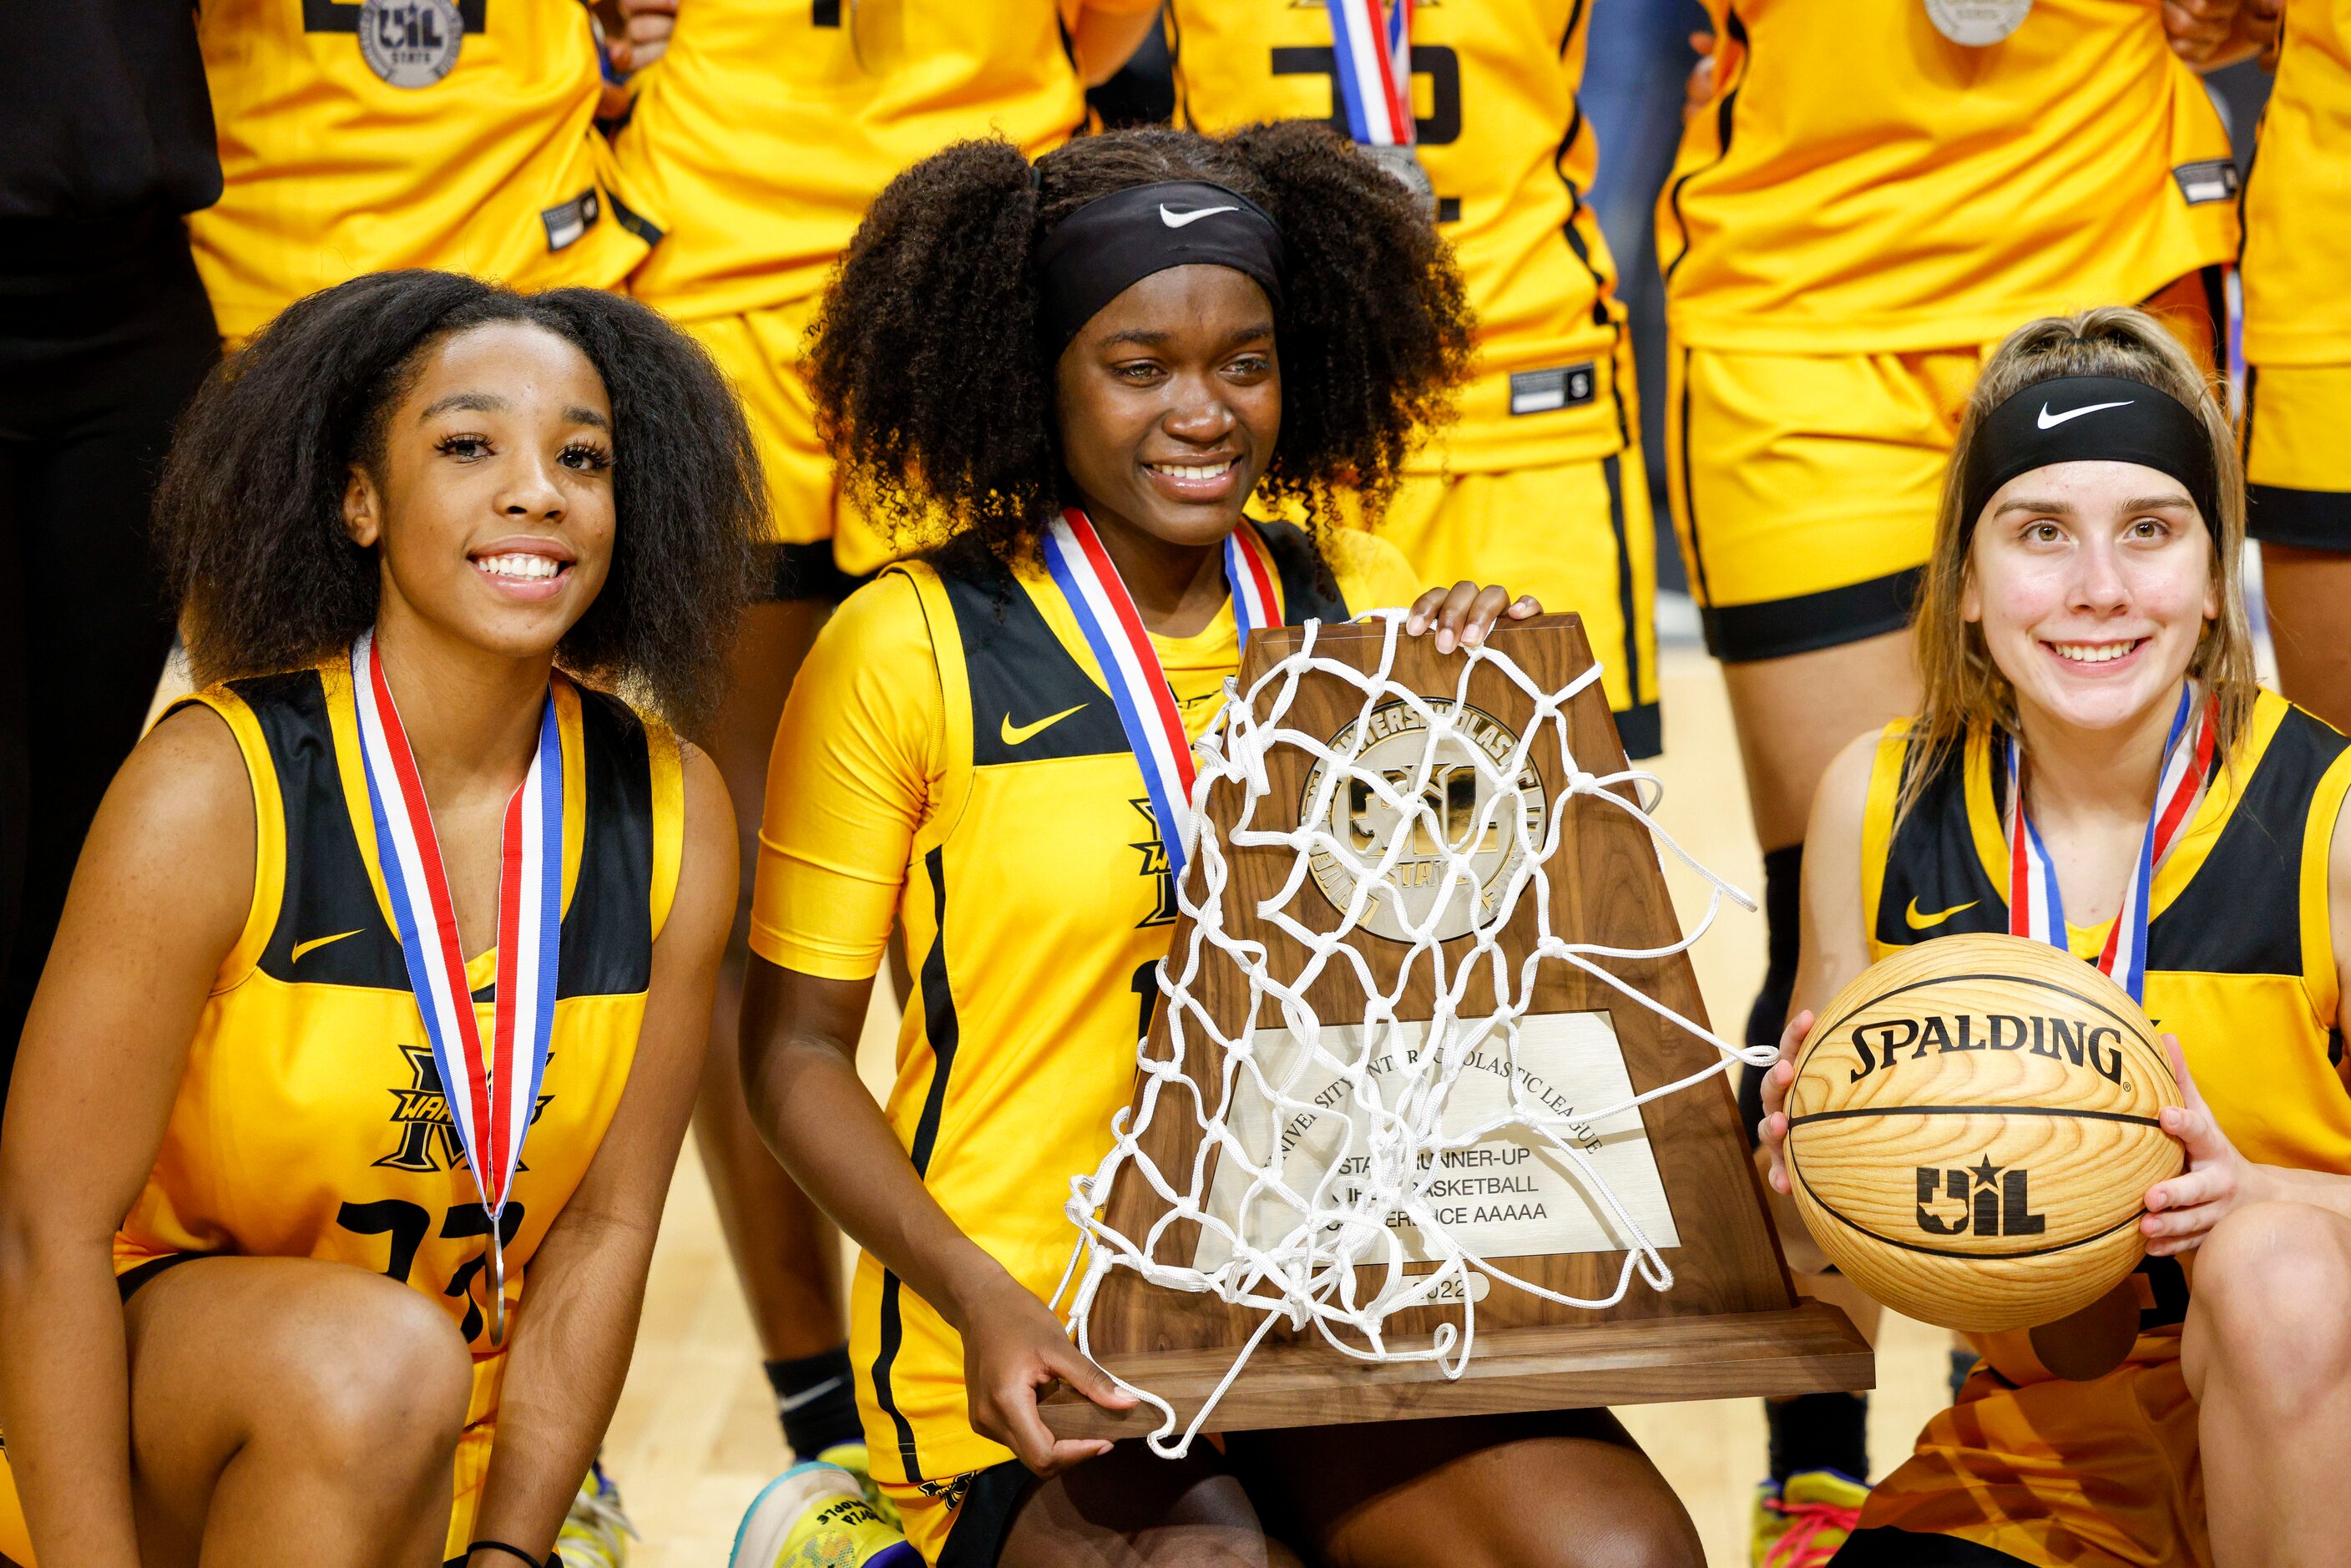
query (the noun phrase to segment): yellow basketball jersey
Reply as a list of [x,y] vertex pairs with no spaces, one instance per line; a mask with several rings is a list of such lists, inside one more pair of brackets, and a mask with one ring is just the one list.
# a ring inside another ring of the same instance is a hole
[[1713,98],[1691,119],[1657,211],[1658,248],[1668,287],[1668,321],[1679,341],[1700,348],[1791,353],[1894,352],[1990,343],[2032,317],[2143,299],[2172,279],[2234,255],[2236,176],[2226,131],[2196,75],[2168,49],[2157,0],[2034,0],[2022,25],[2001,44],[1969,47],[1943,37],[1918,0],[1706,0],[1718,39]]
[[[503,1357],[489,1347],[485,1319],[487,1221],[455,1130],[391,917],[377,848],[347,666],[339,658],[313,670],[237,681],[187,699],[215,710],[234,731],[254,789],[258,852],[252,911],[200,1017],[162,1145],[149,1179],[114,1240],[118,1274],[188,1253],[329,1259],[383,1274],[441,1301],[475,1347],[477,1388]],[[682,842],[682,782],[677,746],[666,729],[607,696],[556,683],[564,776],[563,915],[554,1022],[544,1086],[501,1225],[509,1303],[527,1313],[526,1273],[533,1253],[588,1168],[615,1111],[630,1071],[646,999],[652,949],[674,891]],[[495,951],[469,962],[476,1010],[490,1027]]]
[[529,288],[617,286],[658,236],[656,225],[620,195],[609,148],[592,124],[601,75],[589,12],[575,0],[204,0],[197,18],[225,178],[222,200],[189,218],[193,251],[225,337],[243,339],[297,298],[370,271],[416,267],[462,271]]
[[682,8],[666,56],[640,76],[636,107],[615,143],[624,171],[663,216],[668,237],[632,281],[632,290],[674,316],[691,319],[767,308],[815,296],[876,194],[905,167],[958,140],[1002,134],[1032,158],[1063,142],[1085,122],[1085,105],[1055,0],[693,0]]
[[[2200,1091],[2242,1154],[2256,1162],[2351,1173],[2351,1104],[2333,1034],[2338,1001],[2326,873],[2335,823],[2351,779],[2351,741],[2308,714],[2264,690],[2233,764],[2217,770],[2186,831],[2155,873],[2150,907],[2145,1007],[2160,1030],[2178,1035]],[[1962,932],[2006,931],[2009,853],[2002,822],[2007,780],[1990,737],[1979,733],[1938,771],[1897,830],[1892,817],[1908,748],[1898,723],[1881,738],[1864,823],[1864,912],[1874,959],[1923,940]],[[2069,932],[2076,954],[2095,957],[2108,934],[2105,925]]]
[[[965,545],[893,568],[843,605],[803,671],[794,702],[817,727],[783,730],[801,752],[820,745],[825,725],[876,726],[852,688],[856,671],[886,665],[893,687],[919,683],[926,694],[914,779],[890,786],[925,800],[895,892],[914,984],[904,1015],[886,1114],[924,1182],[957,1225],[1041,1299],[1051,1295],[1078,1236],[1062,1213],[1071,1177],[1096,1168],[1135,1078],[1136,1052],[1176,914],[1169,869],[1141,772],[1082,632],[1040,565],[1012,573]],[[909,1483],[954,1477],[1011,1457],[969,1427],[960,1339],[936,1311],[867,1255],[853,1281],[852,1348],[875,1476]],[[851,925],[789,871],[791,857],[820,858],[862,884],[884,868],[847,866],[821,760],[809,759],[771,799],[763,853],[753,916],[752,948],[774,964],[833,978],[871,976],[886,923],[852,954],[837,946]],[[1280,524],[1259,525],[1277,565],[1284,621],[1345,620],[1353,609],[1409,602],[1414,580],[1394,548],[1363,534],[1335,534],[1328,569],[1303,533]],[[1229,608],[1196,638],[1154,639],[1191,734],[1204,730],[1239,658]]]
[[2254,166],[2244,194],[2241,271],[2244,299],[2243,349],[2247,361],[2254,365],[2351,364],[2351,0],[2289,0],[2275,82],[2262,121]]
[[[1637,418],[1630,386],[1619,386],[1616,348],[1624,326],[1612,257],[1585,196],[1597,166],[1597,141],[1576,100],[1591,26],[1588,0],[1423,0],[1414,17],[1412,50],[1419,155],[1438,196],[1440,231],[1455,248],[1479,321],[1479,377],[1460,397],[1461,419],[1416,460],[1416,468],[1489,471],[1589,460],[1619,452]],[[1177,121],[1213,134],[1272,118],[1328,120],[1344,134],[1329,18],[1322,5],[1293,0],[1171,0],[1167,25],[1178,94]]]

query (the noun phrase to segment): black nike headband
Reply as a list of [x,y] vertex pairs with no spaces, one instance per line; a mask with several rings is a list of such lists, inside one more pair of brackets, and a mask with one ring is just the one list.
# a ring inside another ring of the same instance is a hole
[[1166,182],[1123,189],[1082,204],[1045,236],[1033,259],[1039,294],[1039,331],[1050,361],[1055,360],[1090,319],[1130,286],[1160,271],[1188,265],[1217,265],[1238,270],[1255,280],[1279,312],[1284,246],[1271,217],[1245,197],[1220,186],[1202,182]]
[[2075,461],[2117,461],[2142,465],[2175,477],[2183,485],[2216,538],[2220,525],[2218,482],[2208,428],[2192,411],[2161,390],[2137,380],[2079,375],[2031,383],[1998,404],[1980,423],[1959,470],[1961,538],[1970,535],[1989,501],[2009,479],[2043,465]]

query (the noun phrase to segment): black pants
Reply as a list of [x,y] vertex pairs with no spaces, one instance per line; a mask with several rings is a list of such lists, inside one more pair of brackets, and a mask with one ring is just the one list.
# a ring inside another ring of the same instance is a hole
[[173,632],[148,532],[151,496],[173,421],[219,354],[216,329],[178,218],[161,212],[90,225],[10,225],[0,233],[0,1098],[84,836],[109,781],[134,743]]

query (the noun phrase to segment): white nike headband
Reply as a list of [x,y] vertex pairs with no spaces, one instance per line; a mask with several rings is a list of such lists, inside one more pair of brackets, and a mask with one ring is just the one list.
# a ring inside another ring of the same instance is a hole
[[1157,272],[1188,265],[1223,265],[1256,280],[1278,312],[1281,306],[1282,240],[1271,218],[1249,199],[1223,187],[1202,182],[1166,182],[1125,188],[1082,204],[1043,237],[1032,259],[1039,297],[1039,333],[1049,361],[1055,361],[1085,324],[1127,287]]
[[2217,477],[2208,430],[2193,412],[2158,387],[2132,379],[2084,376],[2057,378],[2031,384],[2004,400],[1981,420],[1956,476],[1961,493],[1961,538],[1970,537],[1988,503],[2009,479],[2043,465],[2075,461],[2116,461],[2138,464],[2169,475],[2184,486],[2215,535],[2220,528]]

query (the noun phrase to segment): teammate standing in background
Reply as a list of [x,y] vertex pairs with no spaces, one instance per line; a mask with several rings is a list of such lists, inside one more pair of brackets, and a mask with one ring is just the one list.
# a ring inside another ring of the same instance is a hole
[[83,839],[110,779],[133,745],[172,633],[147,528],[150,497],[174,418],[218,356],[217,331],[191,258],[183,214],[218,199],[222,178],[193,13],[185,0],[78,0],[11,16],[11,47],[0,59],[0,1098]]
[[[668,235],[630,284],[711,352],[742,397],[766,470],[775,531],[760,592],[732,650],[732,689],[713,727],[710,751],[737,800],[759,800],[786,693],[830,607],[895,552],[842,504],[802,380],[800,342],[826,279],[873,198],[901,170],[960,138],[999,132],[1033,157],[1063,142],[1085,123],[1084,84],[1113,74],[1147,30],[1157,0],[1089,0],[1068,25],[1054,0],[912,0],[883,5],[831,0],[625,0],[637,99],[615,145],[625,177],[664,214]],[[696,1118],[696,1139],[773,1383],[788,1444],[804,1458],[828,1453],[863,1475],[862,1445],[842,1317],[839,1238],[761,1144],[745,1109],[735,1044],[747,914],[732,936]],[[740,819],[746,901],[758,847],[756,812]]]
[[2283,693],[2339,727],[2351,728],[2351,639],[2343,632],[2343,607],[2351,601],[2351,5],[2343,0],[2294,0],[2285,7],[2275,84],[2261,125],[2255,165],[2244,193],[2241,258],[2247,377],[2243,437],[2250,495],[2249,532],[2262,543],[2264,586]]
[[[1669,322],[1668,469],[1677,525],[1709,649],[1722,663],[1764,864],[1771,965],[1746,1029],[1750,1043],[1778,1040],[1794,978],[1804,824],[1823,768],[1855,736],[1917,709],[1918,684],[1905,631],[1930,544],[1943,469],[1987,350],[2023,319],[2100,304],[2147,302],[2209,372],[2217,364],[2222,267],[2236,252],[2236,178],[2225,128],[2191,68],[2229,44],[2236,0],[2013,0],[1991,6],[1941,0],[1709,0],[1713,59],[1657,215]],[[1861,1488],[1812,1472],[1866,1476],[1865,1400],[1831,1393],[1771,1404],[1771,1475],[1759,1500],[1758,1556],[1772,1536],[1789,1478],[1806,1478],[1789,1502],[1851,1507]],[[1839,1535],[1821,1531],[1810,1561],[1823,1561]],[[1945,916],[1928,907],[1907,913],[1918,931]],[[1761,1114],[1747,1074],[1747,1124]]]
[[460,271],[527,289],[617,286],[660,232],[617,188],[611,152],[592,122],[622,103],[604,88],[592,22],[578,0],[207,0],[197,16],[226,183],[223,200],[191,221],[194,253],[224,337],[234,343],[250,335],[297,298],[368,272],[413,267]]
[[[1430,581],[1503,580],[1583,620],[1628,756],[1651,757],[1661,747],[1654,626],[1654,528],[1638,444],[1633,359],[1607,246],[1585,196],[1597,164],[1597,143],[1575,100],[1589,37],[1590,0],[1453,0],[1407,10],[1411,79],[1426,108],[1412,149],[1383,149],[1383,156],[1426,172],[1440,232],[1457,253],[1479,323],[1478,376],[1460,397],[1460,419],[1413,458],[1381,530]],[[1353,122],[1333,26],[1394,25],[1392,6],[1353,0],[1301,7],[1289,0],[1170,0],[1167,26],[1177,89],[1177,123],[1215,134],[1259,120],[1327,118],[1344,134]]]

